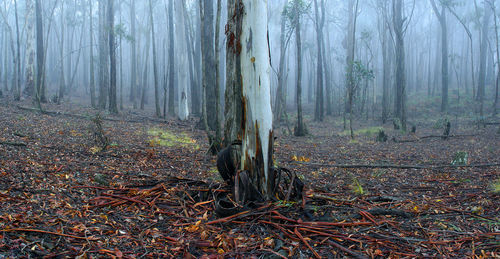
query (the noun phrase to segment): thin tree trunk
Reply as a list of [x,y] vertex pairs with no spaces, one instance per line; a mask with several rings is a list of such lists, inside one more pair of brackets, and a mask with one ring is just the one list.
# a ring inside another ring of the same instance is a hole
[[21,66],[20,51],[21,53],[20,46],[20,35],[18,18],[17,1],[18,0],[14,0],[15,14],[16,34],[17,53],[16,54],[17,56],[16,61],[17,59],[15,70],[16,68],[16,83],[14,93],[14,99],[19,102],[21,95]]
[[397,95],[397,99],[399,99],[398,106],[399,113],[398,116],[403,130],[406,131],[406,89],[405,60],[404,35],[403,26],[404,20],[402,16],[402,12],[403,0],[393,0],[393,19],[396,48],[396,73]]
[[303,136],[307,134],[307,130],[304,121],[303,123],[302,106],[302,87],[301,83],[302,79],[302,53],[301,38],[301,34],[300,29],[301,31],[300,21],[299,4],[298,0],[294,0],[294,7],[295,19],[294,23],[295,27],[295,31],[297,55],[297,72],[296,93],[297,115],[297,125],[294,131],[294,136]]
[[323,38],[322,31],[324,26],[325,14],[325,9],[321,7],[322,11],[321,14],[321,18],[319,18],[319,14],[317,0],[314,0],[315,11],[316,19],[316,25],[317,47],[317,66],[316,70],[317,74],[316,90],[315,111],[315,118],[314,116],[315,121],[323,121],[324,117],[324,95],[323,91],[324,87],[323,82],[323,56],[322,49],[321,45],[322,45]]
[[174,75],[175,77],[174,71],[175,67],[174,54],[175,43],[174,39],[174,35],[173,14],[174,16],[173,7],[173,0],[169,1],[169,8],[168,12],[169,12],[168,18],[169,34],[169,91],[168,108],[168,112],[170,116],[175,116],[174,95],[174,85],[175,81]]
[[62,2],[61,7],[61,32],[60,39],[59,43],[60,43],[59,49],[60,53],[60,77],[58,97],[57,103],[60,104],[60,103],[64,96],[65,84],[64,62],[64,46],[65,46],[64,42],[65,36],[65,23],[64,18],[65,20],[64,11],[64,2]]
[[36,102],[40,110],[41,108],[40,102],[46,102],[45,90],[44,69],[44,63],[45,59],[44,54],[43,29],[42,14],[40,0],[35,0],[36,6],[36,20],[37,42],[37,64],[36,97]]
[[131,42],[131,69],[130,74],[131,72],[129,101],[133,102],[133,108],[136,109],[137,107],[137,99],[136,95],[137,91],[136,92],[137,84],[137,70],[136,65],[137,67],[136,48],[136,28],[135,21],[136,17],[135,12],[135,4],[136,0],[130,0],[130,30],[131,36],[133,40]]
[[115,43],[114,20],[114,0],[108,0],[108,15],[107,20],[108,18],[109,42],[109,46],[110,68],[110,76],[109,99],[109,111],[114,114],[118,113],[117,103],[116,84],[117,80],[116,79],[117,74],[116,71],[116,52]]
[[152,48],[153,56],[152,54],[153,62],[153,67],[154,85],[154,89],[155,107],[156,117],[161,117],[161,111],[160,107],[159,98],[160,93],[159,92],[158,78],[157,57],[156,50],[155,29],[153,15],[153,11],[152,4],[151,0],[149,0],[149,16],[151,27],[151,34]]
[[178,54],[177,65],[177,72],[178,78],[177,83],[178,87],[177,88],[179,92],[178,99],[178,118],[182,121],[187,120],[189,116],[188,95],[187,87],[188,81],[188,62],[186,53],[188,52],[187,43],[183,42],[185,39],[185,27],[184,29],[185,24],[183,11],[184,7],[184,0],[176,0],[176,18],[178,25],[175,30],[176,34],[176,38],[178,42],[176,45],[176,53]]
[[[27,28],[26,51],[26,79],[24,93],[30,96],[34,97],[35,77],[35,51],[34,47],[35,33],[34,26],[35,22],[34,15],[34,11],[35,7],[34,6],[33,0],[26,0],[26,16]],[[0,71],[1,74],[1,68]]]
[[94,45],[93,34],[93,25],[92,4],[92,0],[89,0],[89,11],[90,21],[89,25],[90,35],[90,86],[91,106],[94,108],[98,108],[96,107],[95,86],[94,63],[94,55],[93,50],[94,48],[93,43]]

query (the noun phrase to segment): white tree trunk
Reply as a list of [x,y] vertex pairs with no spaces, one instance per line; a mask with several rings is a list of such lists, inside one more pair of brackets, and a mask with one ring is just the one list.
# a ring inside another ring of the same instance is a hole
[[187,59],[187,44],[188,43],[184,42],[185,36],[185,25],[183,11],[183,5],[184,0],[177,0],[175,3],[175,13],[176,17],[175,22],[175,34],[177,42],[175,45],[176,49],[177,62],[176,67],[178,70],[178,81],[177,79],[179,92],[178,99],[179,110],[178,116],[180,120],[187,120],[189,115],[189,109],[187,96],[188,96],[187,88],[188,82],[188,73],[189,69]]
[[268,31],[267,16],[267,0],[243,0],[244,11],[242,23],[241,46],[242,44],[241,57],[241,72],[243,87],[243,108],[245,124],[243,140],[241,164],[242,168],[250,173],[254,183],[265,198],[270,198],[273,194],[271,193],[273,180],[269,175],[269,165],[272,161],[273,132],[272,129],[272,116],[270,92],[270,73],[269,50],[267,35]]
[[34,80],[35,66],[34,62],[35,58],[34,42],[35,36],[34,23],[35,25],[34,10],[34,4],[33,0],[26,0],[26,21],[27,27],[26,50],[25,54],[26,56],[25,60],[26,64],[25,69],[26,67],[26,86],[25,90],[27,94],[32,95],[34,90]]

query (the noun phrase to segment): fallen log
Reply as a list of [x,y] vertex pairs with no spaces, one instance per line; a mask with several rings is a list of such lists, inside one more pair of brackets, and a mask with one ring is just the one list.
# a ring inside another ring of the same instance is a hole
[[446,165],[408,165],[386,164],[328,164],[314,163],[295,161],[291,161],[291,162],[305,165],[321,167],[347,168],[384,168],[407,169],[432,169],[453,168],[457,168],[461,167],[468,168],[489,167],[493,167],[500,166],[500,163],[477,164],[463,165],[450,165],[452,164]]
[[[26,107],[21,106],[17,105],[18,109],[26,111],[35,112],[51,116],[63,116],[81,119],[88,120],[92,119],[90,115],[84,115],[68,113],[55,111],[41,110],[36,108]],[[134,120],[124,120],[111,118],[107,118],[103,117],[102,120],[107,121],[119,122],[136,123],[143,123],[146,121],[148,121],[156,123],[163,123],[168,122],[165,120],[157,119],[146,117],[141,117],[140,119]]]
[[14,146],[23,147],[27,146],[27,144],[23,142],[10,142],[0,141],[0,144],[3,145],[7,145]]
[[417,139],[412,139],[404,140],[406,139],[400,140],[399,140],[394,137],[392,138],[393,142],[400,143],[417,142],[423,139],[434,138],[439,138],[443,139],[455,137],[470,137],[477,136],[474,134],[456,134],[454,135],[430,135],[419,137],[415,138]]

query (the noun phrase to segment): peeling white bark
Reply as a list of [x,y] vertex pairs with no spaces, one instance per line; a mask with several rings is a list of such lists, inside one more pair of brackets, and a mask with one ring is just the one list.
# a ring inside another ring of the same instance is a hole
[[254,182],[265,197],[269,198],[272,194],[270,192],[269,165],[272,160],[272,116],[270,90],[270,74],[269,49],[267,37],[268,26],[267,21],[267,0],[243,0],[244,11],[242,23],[242,27],[241,42],[242,46],[241,55],[241,70],[243,86],[245,125],[243,141],[242,164],[242,168],[250,171],[251,177],[259,182]]

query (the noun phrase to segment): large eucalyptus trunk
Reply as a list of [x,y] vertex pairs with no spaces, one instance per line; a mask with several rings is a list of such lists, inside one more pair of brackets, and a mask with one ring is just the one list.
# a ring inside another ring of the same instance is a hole
[[269,48],[267,38],[267,0],[243,0],[243,10],[242,29],[240,41],[241,45],[241,72],[243,96],[243,115],[244,121],[242,126],[243,132],[242,152],[241,161],[241,169],[248,171],[252,183],[262,195],[266,199],[271,199],[274,195],[273,191],[274,179],[271,174],[270,165],[272,165],[273,137],[270,89],[270,75]]

